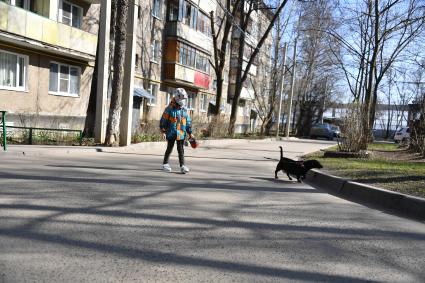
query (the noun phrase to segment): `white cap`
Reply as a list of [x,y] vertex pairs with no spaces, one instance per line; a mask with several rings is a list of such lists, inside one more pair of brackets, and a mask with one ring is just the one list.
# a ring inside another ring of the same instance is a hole
[[177,88],[175,91],[174,96],[176,103],[183,107],[186,105],[186,102],[188,98],[188,96],[185,90],[186,89],[181,88]]

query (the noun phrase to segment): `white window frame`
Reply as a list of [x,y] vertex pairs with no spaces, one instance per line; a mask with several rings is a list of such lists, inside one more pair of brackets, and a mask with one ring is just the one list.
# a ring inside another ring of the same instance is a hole
[[[162,4],[162,0],[152,0],[152,13],[151,11],[152,16],[160,20],[161,20]],[[155,2],[158,1],[159,3],[158,12],[157,10],[158,14],[155,13],[156,9],[155,11]]]
[[247,106],[246,105],[243,109],[245,110],[243,110],[244,114],[244,117],[249,117],[250,115],[250,108]]
[[[154,99],[149,99],[147,103],[148,106],[155,106],[157,102],[158,95],[158,91],[159,87],[158,84],[150,84],[149,91],[151,95],[155,97]],[[156,90],[154,93],[153,90],[156,89]]]
[[172,94],[170,91],[170,90],[166,92],[165,103],[165,104],[167,107],[170,103],[173,95]]
[[[160,41],[158,40],[153,40],[152,44],[151,45],[151,62],[158,63],[160,56]],[[155,52],[157,56],[155,58]]]
[[[76,97],[76,98],[80,97],[81,87],[81,67],[73,65],[65,64],[54,61],[50,61],[49,64],[49,85],[48,87],[49,91],[48,93],[52,95],[61,96],[72,97]],[[68,92],[61,92],[60,89],[60,70],[61,66],[65,66],[69,68],[69,70],[72,68],[77,68],[78,70],[79,81],[78,90],[79,90],[78,94],[74,94],[69,92],[71,88],[70,87],[71,80],[70,77],[70,73],[69,71],[68,88]],[[58,79],[57,84],[58,90],[57,92],[53,91],[50,91],[50,64],[57,64],[58,66]]]
[[[83,18],[83,8],[79,6],[63,0],[59,0],[59,5],[58,10],[59,10],[58,14],[59,20],[58,18],[58,22],[62,23],[71,27],[77,28],[81,29]],[[63,3],[66,3],[70,5],[71,7],[71,14],[70,23],[69,25],[64,23],[63,22]],[[73,7],[79,8],[81,17],[80,22],[80,26],[78,27],[74,27],[72,22],[73,18],[72,15]]]
[[207,112],[208,102],[208,98],[206,94],[201,93],[200,96],[200,112]]
[[[30,0],[24,0],[24,5],[23,9],[28,10],[30,9]],[[16,6],[16,0],[10,0],[10,5],[15,6]]]
[[188,94],[187,105],[186,109],[189,110],[195,110],[195,102],[196,94],[191,92],[186,93]]
[[[21,91],[27,91],[27,87],[28,85],[27,81],[28,77],[28,66],[29,58],[27,55],[23,55],[18,53],[11,52],[3,50],[0,49],[0,52],[8,54],[17,56],[18,58],[16,68],[19,69],[19,58],[23,58],[24,60],[23,77],[24,75],[23,83],[25,84],[22,86],[18,86],[14,87],[8,86],[4,86],[0,85],[0,89],[6,90]],[[16,80],[18,85],[20,79],[20,75],[18,71]]]

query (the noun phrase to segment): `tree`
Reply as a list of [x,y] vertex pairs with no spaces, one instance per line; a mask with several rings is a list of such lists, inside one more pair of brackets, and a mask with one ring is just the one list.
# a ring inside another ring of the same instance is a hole
[[[240,33],[238,43],[239,43],[238,50],[238,59],[235,88],[232,100],[232,108],[228,130],[228,134],[232,136],[234,135],[238,105],[244,82],[247,80],[250,69],[255,59],[273,27],[281,12],[289,0],[283,0],[279,5],[268,23],[267,27],[256,45],[245,66],[243,57],[244,53],[247,29],[250,21],[250,16],[254,11],[258,11],[260,9],[267,9],[269,8],[255,1],[245,0],[240,0],[240,5],[238,6],[239,28]],[[246,1],[248,1],[246,6]]]
[[[296,27],[296,35],[298,44],[297,65],[296,92],[295,94],[298,111],[296,122],[294,126],[294,133],[299,136],[308,136],[311,124],[320,122],[326,107],[335,98],[330,96],[331,93],[338,94],[336,91],[331,92],[338,78],[335,65],[333,61],[333,52],[338,52],[337,46],[334,45],[335,41],[325,30],[333,30],[337,24],[333,15],[334,6],[333,1],[319,0],[314,2],[302,3],[299,7],[300,14],[298,23]],[[297,111],[297,107],[294,107],[294,116]]]
[[215,107],[212,108],[211,114],[213,116],[209,126],[209,132],[212,132],[215,126],[217,125],[220,112],[221,103],[223,91],[224,74],[227,58],[227,50],[229,37],[233,23],[232,22],[236,15],[240,0],[236,0],[232,6],[232,0],[226,0],[225,8],[222,5],[221,0],[216,1],[223,12],[220,18],[215,16],[213,11],[210,12],[211,27],[213,43],[213,60],[209,60],[216,76],[216,100]]
[[124,63],[126,46],[127,22],[129,7],[129,0],[117,0],[116,13],[116,20],[114,30],[115,30],[114,45],[113,68],[114,73],[112,83],[111,102],[109,112],[109,117],[106,132],[106,145],[113,146],[117,146],[119,143],[120,131],[119,127],[120,122],[121,106],[124,71]]
[[[341,7],[341,28],[337,31],[327,31],[338,40],[339,46],[346,52],[342,55],[337,53],[335,57],[344,73],[355,102],[362,108],[362,130],[361,149],[366,149],[368,143],[371,139],[373,126],[375,120],[378,91],[385,75],[388,71],[402,56],[405,50],[423,34],[425,22],[425,2],[418,0],[410,0],[406,1],[396,0],[364,0],[359,2],[357,6],[347,5],[350,7]],[[347,34],[352,36],[347,38]]]

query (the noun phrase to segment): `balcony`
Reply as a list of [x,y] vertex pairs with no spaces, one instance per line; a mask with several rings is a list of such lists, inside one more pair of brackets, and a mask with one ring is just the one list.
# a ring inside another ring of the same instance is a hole
[[212,37],[208,36],[200,31],[195,30],[184,24],[180,22],[174,21],[170,21],[166,23],[166,36],[171,37],[176,37],[184,39],[184,40],[193,44],[203,49],[211,54],[213,51],[213,44]]
[[164,74],[165,80],[171,82],[185,85],[191,87],[199,89],[209,89],[210,81],[210,76],[207,74],[185,66],[181,65],[177,63],[166,63],[165,65]]
[[[257,60],[254,60],[254,61],[253,65],[252,63],[249,70],[249,74],[253,76],[257,76],[257,67],[258,63],[255,62]],[[230,63],[230,67],[232,68],[236,68],[239,66],[237,58],[231,58]],[[242,66],[242,69],[244,72],[248,63],[248,60],[245,56],[244,59]]]
[[60,23],[23,9],[0,2],[0,40],[5,41],[20,46],[46,51],[56,54],[86,61],[93,61],[96,53],[97,36],[79,29]]

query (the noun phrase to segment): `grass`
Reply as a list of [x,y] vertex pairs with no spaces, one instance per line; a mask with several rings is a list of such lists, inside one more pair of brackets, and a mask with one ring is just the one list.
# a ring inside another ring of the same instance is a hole
[[395,143],[373,143],[368,145],[368,150],[372,150],[389,151],[395,151],[400,150],[399,147],[399,145]]
[[324,167],[323,171],[358,182],[394,191],[419,197],[425,198],[425,162],[417,161],[403,161],[399,160],[400,153],[410,154],[405,150],[398,149],[397,145],[389,144],[371,144],[368,148],[370,149],[387,151],[383,158],[382,154],[377,155],[372,152],[372,156],[368,159],[346,158],[323,158],[323,152],[317,152],[308,156],[319,160]]

